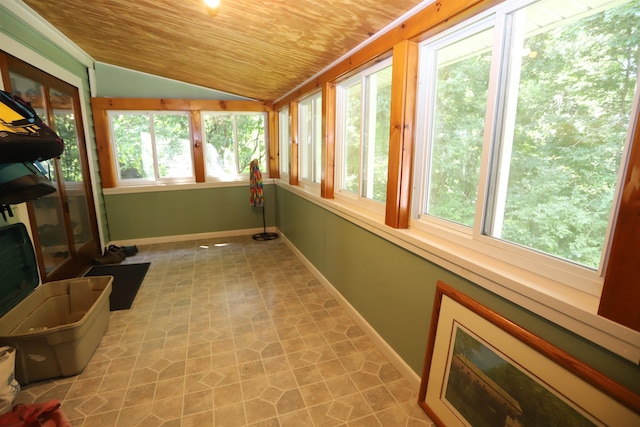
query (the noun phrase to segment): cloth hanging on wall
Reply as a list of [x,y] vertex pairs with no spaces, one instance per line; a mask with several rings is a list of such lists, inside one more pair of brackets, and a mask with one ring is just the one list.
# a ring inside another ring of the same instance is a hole
[[250,162],[250,205],[254,207],[258,207],[262,209],[263,232],[255,234],[251,237],[255,240],[263,241],[268,240],[273,240],[279,237],[276,233],[267,232],[266,225],[263,188],[262,175],[259,166],[259,161],[255,159]]
[[262,175],[259,166],[259,162],[256,158],[250,162],[250,205],[256,207],[264,207],[264,199],[263,188]]

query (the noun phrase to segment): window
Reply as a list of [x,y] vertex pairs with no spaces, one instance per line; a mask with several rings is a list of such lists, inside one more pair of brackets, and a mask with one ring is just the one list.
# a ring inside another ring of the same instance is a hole
[[266,163],[267,149],[266,123],[271,121],[266,119],[275,113],[262,102],[250,101],[228,101],[144,98],[140,99],[112,98],[99,97],[91,99],[98,151],[102,187],[164,185],[207,182],[207,172],[211,180],[217,183],[228,182],[235,186],[248,175],[250,161],[257,157],[264,169],[263,176],[269,176]]
[[203,139],[205,148],[206,168],[207,177],[228,180],[238,179],[241,175],[248,175],[250,163],[254,159],[258,159],[264,172],[266,156],[265,143],[265,113],[248,113],[236,112],[232,113],[220,112],[202,112]]
[[285,107],[279,111],[279,127],[278,125],[279,133],[280,161],[280,175],[281,177],[289,175],[289,161],[290,139],[289,116],[289,108]]
[[482,149],[486,115],[493,32],[492,20],[486,20],[425,47],[423,53],[426,59],[423,70],[429,91],[427,101],[430,113],[428,117],[428,151],[429,166],[426,170],[426,190],[423,209],[420,213],[472,227],[474,223],[478,190]]
[[423,226],[524,268],[536,271],[596,295],[600,293],[603,262],[624,149],[630,140],[629,127],[638,75],[638,40],[636,32],[640,1],[601,1],[569,7],[554,1],[545,0],[536,2],[518,2],[498,7],[493,14],[424,43],[421,48],[419,110],[418,121],[421,138],[416,180],[422,190],[415,199],[414,214],[417,226]]
[[115,153],[117,178],[119,183],[124,184],[138,183],[146,181],[194,181],[193,163],[190,142],[191,138],[190,133],[189,114],[180,112],[139,112],[109,111],[109,120]]
[[338,194],[361,200],[364,199],[377,202],[381,211],[386,198],[391,92],[391,79],[392,69],[390,60],[386,60],[339,84],[337,88],[337,105],[336,158],[337,164],[336,175]]
[[299,134],[299,180],[320,184],[321,178],[322,156],[321,152],[322,146],[322,98],[321,93],[316,93],[300,101],[298,106]]

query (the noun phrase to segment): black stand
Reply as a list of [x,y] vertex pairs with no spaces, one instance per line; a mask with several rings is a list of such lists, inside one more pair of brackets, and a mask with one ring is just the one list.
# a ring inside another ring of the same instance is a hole
[[264,206],[263,204],[262,209],[263,227],[263,231],[262,233],[258,233],[253,235],[252,238],[257,241],[262,241],[273,240],[278,238],[278,234],[274,233],[267,232],[266,229],[266,224]]

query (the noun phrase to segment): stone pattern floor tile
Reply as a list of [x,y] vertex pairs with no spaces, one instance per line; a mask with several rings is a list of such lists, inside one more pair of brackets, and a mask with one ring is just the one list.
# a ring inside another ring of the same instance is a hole
[[417,404],[417,394],[336,301],[282,240],[256,242],[248,236],[140,246],[138,255],[126,259],[124,263],[151,262],[150,267],[131,309],[112,312],[107,332],[87,367],[78,376],[49,380],[24,386],[15,403],[59,399],[74,427],[133,426],[168,427],[191,426],[206,427],[373,426],[396,427],[433,425]]

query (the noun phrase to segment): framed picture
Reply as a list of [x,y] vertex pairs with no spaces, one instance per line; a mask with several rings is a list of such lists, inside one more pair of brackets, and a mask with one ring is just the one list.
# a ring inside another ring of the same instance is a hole
[[567,426],[640,426],[640,396],[589,367],[573,357],[442,282],[438,282],[432,321],[419,396],[419,404],[438,426],[503,426],[514,427],[558,425]]

